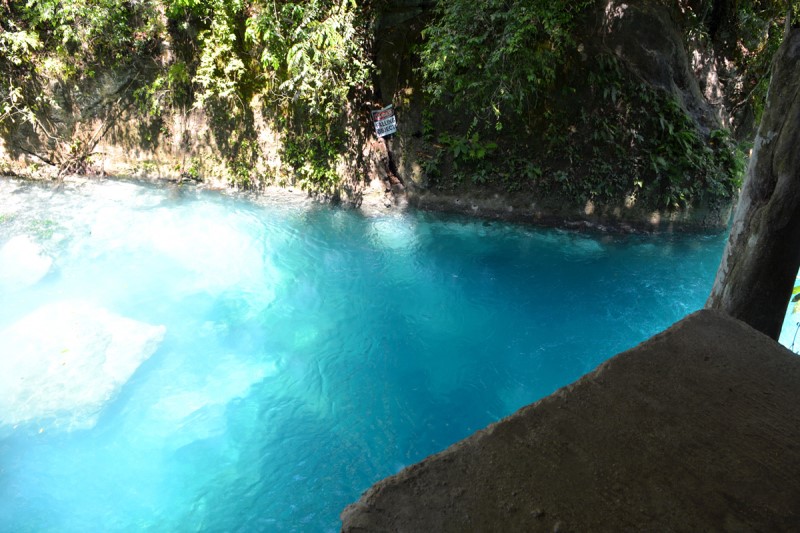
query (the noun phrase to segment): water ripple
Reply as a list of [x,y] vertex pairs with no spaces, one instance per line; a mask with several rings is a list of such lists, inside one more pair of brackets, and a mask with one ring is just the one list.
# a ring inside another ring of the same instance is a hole
[[[84,323],[80,357],[95,354],[134,358],[140,364],[133,375],[121,377],[92,414],[93,428],[56,427],[35,419],[0,427],[0,531],[246,531],[337,531],[339,511],[373,483],[574,380],[614,354],[633,345],[703,305],[725,242],[719,237],[603,237],[416,213],[368,217],[311,203],[301,195],[276,192],[250,200],[190,189],[160,189],[133,183],[84,181],[56,189],[0,178],[0,331],[55,301],[82,301],[84,307],[119,318],[115,325],[146,324],[163,327],[163,341],[150,356],[121,351]],[[0,388],[19,377],[11,370],[0,377]],[[46,397],[56,385],[44,378],[39,392]],[[68,308],[62,315],[92,320]],[[31,265],[20,276],[18,264]]]

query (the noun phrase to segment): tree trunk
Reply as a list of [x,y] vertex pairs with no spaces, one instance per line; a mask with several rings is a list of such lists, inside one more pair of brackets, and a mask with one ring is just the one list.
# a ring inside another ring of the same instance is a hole
[[772,75],[765,111],[756,137],[746,180],[736,211],[730,236],[706,307],[719,309],[747,323],[773,338],[778,339],[800,262],[800,28],[789,28],[772,64]]

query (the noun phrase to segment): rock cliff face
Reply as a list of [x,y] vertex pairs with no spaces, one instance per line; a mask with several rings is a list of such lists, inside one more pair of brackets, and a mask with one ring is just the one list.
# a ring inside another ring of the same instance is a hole
[[[704,198],[677,209],[662,203],[656,192],[668,187],[666,175],[650,176],[649,180],[666,182],[643,190],[639,179],[629,178],[628,188],[621,186],[611,194],[598,194],[603,187],[587,178],[599,161],[619,160],[628,167],[614,170],[644,176],[642,168],[650,163],[639,148],[630,145],[615,156],[605,151],[627,141],[622,130],[634,131],[652,126],[630,119],[630,109],[643,105],[633,93],[644,85],[665,101],[677,103],[676,115],[687,121],[689,133],[707,141],[710,132],[720,129],[726,112],[719,102],[712,104],[706,97],[693,70],[680,11],[663,3],[645,0],[629,2],[597,2],[582,15],[575,34],[579,39],[557,86],[558,91],[570,90],[568,96],[553,94],[549,104],[558,108],[556,119],[544,114],[510,117],[506,135],[497,134],[499,161],[490,163],[499,168],[503,158],[521,157],[541,173],[528,183],[513,175],[514,187],[498,185],[498,179],[478,184],[469,179],[451,180],[430,173],[431,160],[441,161],[439,173],[446,175],[453,173],[453,159],[435,136],[426,135],[423,114],[427,113],[435,131],[454,131],[452,112],[428,106],[419,74],[420,57],[412,52],[423,40],[421,33],[432,16],[432,2],[389,1],[390,8],[378,19],[375,49],[380,74],[375,83],[375,95],[380,104],[394,103],[398,117],[398,134],[386,140],[383,160],[392,162],[391,168],[374,165],[373,173],[388,183],[390,174],[396,174],[410,203],[418,207],[557,225],[586,225],[653,230],[669,228],[725,228],[734,198]],[[613,75],[621,96],[609,102],[599,83],[608,81],[609,74],[602,72],[604,58],[611,58],[621,71]],[[596,140],[597,117],[610,123],[614,139],[604,145]],[[554,177],[568,176],[575,194],[563,195],[563,187],[554,187]],[[545,132],[553,131],[554,121],[565,133],[563,140],[553,141]],[[566,150],[542,148],[549,143],[570,147]],[[654,131],[636,131],[634,135],[656,136]],[[690,176],[688,180],[704,181],[704,176]]]
[[691,68],[685,41],[676,12],[665,5],[653,2],[608,2],[602,13],[596,12],[591,22],[595,39],[594,47],[598,54],[604,47],[620,58],[633,74],[652,86],[665,91],[674,98],[699,126],[707,131],[720,127],[720,122],[713,108],[704,98],[697,79]]
[[773,75],[766,109],[757,134],[747,180],[734,218],[730,237],[707,306],[727,312],[775,339],[779,337],[785,314],[785,302],[790,298],[800,264],[800,157],[800,42],[800,27],[787,30],[785,39],[773,62]]
[[[351,105],[348,140],[336,168],[342,180],[332,198],[357,205],[370,203],[382,209],[408,205],[461,212],[472,215],[546,223],[653,229],[676,228],[724,228],[733,202],[732,191],[713,192],[719,145],[711,136],[721,127],[725,110],[705,97],[689,59],[684,21],[678,8],[653,0],[595,2],[580,14],[574,34],[576,39],[544,104],[530,113],[507,117],[504,132],[496,135],[497,150],[483,161],[480,174],[468,164],[459,166],[451,148],[441,143],[442,135],[465,135],[456,112],[431,105],[424,92],[419,51],[424,29],[434,19],[436,2],[429,0],[385,0],[373,12],[373,58],[376,68],[372,88]],[[236,178],[231,159],[259,177],[243,184],[257,187],[272,183],[291,184],[292,177],[281,173],[282,136],[256,99],[248,103],[247,124],[223,125],[201,109],[176,109],[156,120],[137,107],[134,95],[159,62],[170,60],[167,46],[158,60],[134,72],[106,73],[78,88],[49,87],[55,98],[40,122],[51,126],[59,135],[27,127],[17,128],[4,137],[0,152],[13,170],[26,162],[69,163],[67,171],[95,171],[107,174],[206,179],[222,185]],[[397,109],[398,133],[378,140],[369,121],[368,110],[391,103]],[[257,147],[258,156],[245,157],[239,152],[244,145]],[[53,143],[53,138],[69,139],[73,144]]]

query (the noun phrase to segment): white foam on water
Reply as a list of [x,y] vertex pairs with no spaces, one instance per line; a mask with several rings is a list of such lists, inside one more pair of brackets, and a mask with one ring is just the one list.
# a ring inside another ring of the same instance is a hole
[[224,215],[219,206],[194,205],[191,209],[161,208],[141,212],[131,211],[120,213],[118,209],[110,207],[98,212],[91,231],[93,247],[100,253],[123,248],[132,252],[149,251],[166,259],[187,272],[177,288],[182,292],[195,292],[200,290],[211,293],[219,293],[234,287],[240,290],[257,293],[260,301],[265,304],[275,298],[273,288],[280,276],[269,257],[267,243],[256,232],[260,229],[247,224],[252,221]]
[[0,292],[15,291],[34,285],[47,275],[53,263],[53,259],[44,253],[41,247],[25,235],[19,235],[10,239],[0,250]]
[[387,216],[388,217],[377,218],[370,221],[370,238],[377,245],[382,248],[394,251],[406,251],[411,252],[417,247],[418,243],[414,225],[410,219],[406,217],[396,216],[395,217]]

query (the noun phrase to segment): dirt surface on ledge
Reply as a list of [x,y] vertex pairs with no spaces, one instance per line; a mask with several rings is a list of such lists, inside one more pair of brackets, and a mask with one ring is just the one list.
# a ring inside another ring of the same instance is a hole
[[800,358],[747,325],[714,311],[700,311],[633,349],[619,354],[579,381],[375,485],[342,512],[343,532],[584,531],[800,531]]

